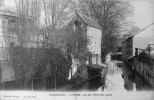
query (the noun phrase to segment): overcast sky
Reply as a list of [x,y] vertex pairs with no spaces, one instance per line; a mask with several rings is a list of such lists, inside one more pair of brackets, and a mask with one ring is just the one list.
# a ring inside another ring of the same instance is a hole
[[[135,12],[134,13],[134,19],[135,25],[139,27],[139,28],[143,28],[147,26],[152,23],[153,20],[154,22],[154,1],[150,0],[132,0],[131,4],[132,3],[133,4]],[[14,0],[5,0],[5,5],[11,6],[15,6]]]
[[138,28],[143,28],[147,26],[153,22],[154,20],[154,1],[150,0],[134,0],[132,3],[134,7],[135,10],[134,15],[134,19],[136,26],[140,27]]

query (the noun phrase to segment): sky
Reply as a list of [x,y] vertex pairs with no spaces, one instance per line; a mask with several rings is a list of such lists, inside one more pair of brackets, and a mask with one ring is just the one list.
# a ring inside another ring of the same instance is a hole
[[[143,28],[147,26],[153,22],[154,20],[154,0],[131,0],[131,3],[134,7],[134,12],[133,16],[134,14],[134,18],[135,26],[136,26],[142,29]],[[5,0],[5,5],[11,6],[15,6],[14,0]]]
[[154,1],[150,0],[152,1],[148,0],[135,0],[131,2],[134,7],[134,11],[135,9],[134,13],[134,17],[135,25],[142,29],[143,28],[149,25],[153,22],[154,22]]

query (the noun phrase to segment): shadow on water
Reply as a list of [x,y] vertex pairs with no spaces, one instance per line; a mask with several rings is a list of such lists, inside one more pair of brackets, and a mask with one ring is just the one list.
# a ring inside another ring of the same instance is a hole
[[124,80],[124,86],[127,91],[133,91],[133,88],[135,91],[135,85],[133,81],[133,72],[130,66],[129,66],[124,62],[122,62],[122,68],[123,74],[122,72],[122,77]]
[[138,71],[132,70],[132,66],[131,66],[125,62],[123,60],[122,65],[122,69],[123,71],[122,76],[125,82],[124,86],[127,91],[146,91],[144,90],[149,91],[153,90],[153,88],[149,81],[137,72]]

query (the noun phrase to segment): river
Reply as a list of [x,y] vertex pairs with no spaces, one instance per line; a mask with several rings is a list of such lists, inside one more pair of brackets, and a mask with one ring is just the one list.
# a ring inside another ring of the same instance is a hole
[[[125,83],[123,78],[122,77],[123,71],[121,67],[118,67],[116,63],[118,62],[116,61],[107,61],[107,66],[108,68],[106,76],[106,79],[104,91],[127,91],[124,86]],[[98,90],[98,91],[102,91],[101,88],[101,86]]]

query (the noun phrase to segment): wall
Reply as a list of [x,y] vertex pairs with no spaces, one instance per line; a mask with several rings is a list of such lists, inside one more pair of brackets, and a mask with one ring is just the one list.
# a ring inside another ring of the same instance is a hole
[[[3,15],[0,15],[0,47],[4,46],[2,47],[8,47],[10,43],[11,42],[15,42],[15,44],[18,44],[18,42],[16,34],[13,33],[11,29],[13,28],[17,19],[16,18],[16,17],[7,16]],[[5,36],[7,37],[4,37]]]
[[87,36],[88,36],[90,40],[90,44],[88,46],[89,51],[90,51],[94,54],[101,54],[101,39],[102,35],[101,30],[91,27],[88,27],[87,30]]
[[[146,58],[145,60],[137,58],[139,57],[137,55],[134,59],[135,62],[134,63],[135,68],[136,72],[140,75],[135,75],[135,81],[137,85],[136,86],[138,90],[151,90],[152,88],[150,87],[153,86],[154,88],[154,81],[153,77],[150,77],[150,75],[153,75],[153,71],[154,72],[152,67],[154,67],[154,62],[146,61]],[[151,85],[151,86],[149,85],[150,83]]]
[[122,47],[122,56],[124,60],[127,60],[127,57],[133,56],[133,50],[132,52],[133,47],[132,49],[133,45],[132,47],[133,39],[134,38],[130,38],[128,39],[124,41],[123,40]]
[[95,28],[89,27],[87,29],[87,35],[89,39],[89,43],[90,42],[88,46],[89,51],[92,53],[92,64],[101,64],[101,39],[102,35],[101,30]]

